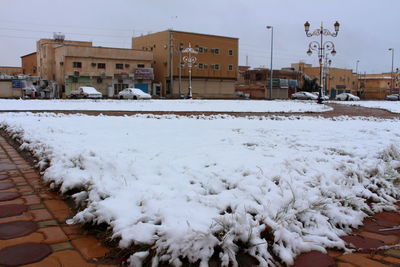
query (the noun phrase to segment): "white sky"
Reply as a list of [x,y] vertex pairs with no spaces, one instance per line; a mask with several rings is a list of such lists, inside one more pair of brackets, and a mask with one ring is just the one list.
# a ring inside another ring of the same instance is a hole
[[302,59],[307,63],[317,64],[317,57],[314,53],[310,58],[305,53],[310,42],[318,37],[306,38],[303,24],[308,20],[312,30],[318,28],[322,20],[326,28],[333,30],[333,24],[337,19],[341,25],[339,35],[335,38],[325,38],[334,41],[338,55],[332,58],[334,67],[356,69],[356,60],[360,60],[358,70],[362,73],[391,72],[391,53],[388,48],[395,48],[395,68],[400,66],[400,41],[399,26],[400,0],[233,0],[189,0],[185,1],[171,0],[49,0],[0,0],[0,66],[20,66],[20,56],[35,51],[35,40],[52,37],[54,31],[65,33],[67,39],[93,41],[94,45],[130,48],[132,34],[138,35],[171,29],[228,36],[239,37],[239,64],[244,65],[248,55],[249,65],[256,67],[263,65],[269,67],[270,61],[270,31],[265,28],[266,25],[274,25],[274,68],[286,67]]

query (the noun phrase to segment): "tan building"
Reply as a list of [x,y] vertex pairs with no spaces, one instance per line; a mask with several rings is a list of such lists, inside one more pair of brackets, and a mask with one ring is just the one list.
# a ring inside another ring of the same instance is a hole
[[8,75],[13,76],[20,74],[22,74],[22,68],[20,67],[1,66],[0,67],[0,74],[4,74]]
[[392,79],[392,73],[383,73],[381,74],[363,74],[359,75],[359,86],[363,96],[366,99],[385,99],[385,96],[394,93],[398,93],[400,85],[399,77],[396,72],[393,76],[393,88],[391,91]]
[[192,70],[192,85],[194,97],[215,98],[231,98],[235,97],[235,83],[237,78],[238,62],[238,38],[226,37],[170,30],[132,38],[132,48],[150,51],[154,52],[154,58],[153,65],[155,73],[155,81],[160,84],[153,93],[160,96],[177,97],[188,94],[189,74],[187,65],[180,69],[180,62],[183,63],[182,57],[186,55],[181,53],[182,49],[187,48],[191,43],[191,47],[198,51],[196,55],[197,61]]
[[55,48],[61,45],[68,44],[73,44],[83,46],[92,46],[92,42],[75,41],[59,39],[41,39],[37,41],[37,68],[38,76],[44,79],[49,80],[55,80],[56,78],[54,62],[55,60]]
[[21,59],[22,73],[27,75],[36,76],[38,75],[37,68],[37,54],[38,53],[34,52],[23,56],[21,56]]
[[130,49],[112,48],[84,46],[66,44],[58,46],[54,50],[55,66],[54,70],[55,80],[65,88],[65,94],[68,96],[72,90],[76,89],[80,86],[93,86],[105,96],[113,97],[121,90],[128,87],[134,87],[142,89],[145,92],[149,92],[151,88],[151,84],[153,77],[153,72],[151,66],[153,60],[153,56],[151,52]]
[[[351,69],[346,69],[329,67],[325,73],[327,75],[323,78],[324,80],[324,85],[327,95],[328,93],[331,97],[335,97],[338,94],[346,92],[351,93],[357,95],[357,77]],[[303,62],[298,63],[290,65],[295,69],[302,72],[306,75],[313,79],[316,78],[318,83],[320,83],[320,67],[314,67],[310,64],[306,64]]]

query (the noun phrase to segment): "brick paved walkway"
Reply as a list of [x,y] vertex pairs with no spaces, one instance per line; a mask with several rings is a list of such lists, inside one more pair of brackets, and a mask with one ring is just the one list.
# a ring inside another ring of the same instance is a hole
[[84,267],[89,266],[96,267],[113,265],[98,264],[103,262],[102,258],[108,253],[108,249],[101,245],[97,239],[92,236],[85,234],[79,226],[66,225],[65,220],[72,215],[71,211],[64,201],[57,195],[49,191],[47,186],[42,185],[40,176],[20,155],[15,149],[6,142],[4,138],[0,136],[0,266],[71,267]]
[[[101,264],[109,251],[94,237],[84,233],[80,226],[65,225],[65,220],[73,214],[65,202],[56,194],[49,191],[47,186],[41,184],[40,175],[21,157],[19,153],[0,136],[0,266],[60,267],[109,266],[117,266]],[[345,241],[352,244],[359,251],[355,253],[344,255],[342,251],[329,250],[327,255],[314,251],[300,255],[295,262],[295,267],[322,267],[333,266],[344,267],[361,266],[365,267],[382,266],[400,266],[400,230],[382,231],[380,230],[400,226],[400,213],[392,212],[383,212],[365,220],[363,227],[350,236],[342,237]],[[385,245],[390,246],[381,251],[376,249]]]

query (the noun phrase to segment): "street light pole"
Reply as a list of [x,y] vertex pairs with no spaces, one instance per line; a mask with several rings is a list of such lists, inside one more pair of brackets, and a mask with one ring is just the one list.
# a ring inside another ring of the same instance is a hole
[[198,52],[191,47],[191,43],[189,43],[189,47],[182,50],[182,53],[188,53],[188,56],[184,56],[183,59],[183,60],[187,65],[189,69],[189,87],[188,98],[191,99],[192,97],[192,79],[191,81],[192,75],[191,77],[192,72],[192,68],[193,64],[197,61],[197,58],[191,55],[193,54],[197,54]]
[[358,67],[360,60],[357,60],[356,63],[356,75],[357,79],[356,83],[357,81],[356,88],[358,94],[359,84],[359,78],[358,71]]
[[394,81],[393,76],[394,60],[394,48],[389,48],[390,49],[388,50],[392,52],[392,58],[391,73],[391,94],[393,90],[393,79]]
[[267,29],[271,29],[271,51],[270,68],[270,75],[269,92],[269,99],[272,100],[272,88],[273,84],[272,80],[273,74],[273,33],[274,31],[273,26],[266,26]]
[[335,32],[332,32],[324,28],[322,22],[320,28],[315,30],[310,33],[309,31],[310,27],[310,23],[308,21],[304,24],[306,35],[307,37],[320,36],[320,42],[315,41],[309,42],[309,48],[307,52],[308,55],[311,56],[313,50],[318,52],[319,63],[320,67],[320,83],[318,99],[318,103],[321,104],[323,100],[322,98],[323,88],[323,70],[325,51],[329,52],[330,50],[333,57],[336,53],[334,43],[330,41],[323,42],[323,36],[329,36],[336,37],[338,33],[340,24],[336,21],[334,25]]

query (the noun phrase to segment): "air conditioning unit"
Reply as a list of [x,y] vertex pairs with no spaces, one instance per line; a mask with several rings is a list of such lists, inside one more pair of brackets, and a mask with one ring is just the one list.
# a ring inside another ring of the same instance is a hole
[[59,64],[62,65],[65,63],[61,61]]
[[131,64],[125,64],[125,66],[127,69],[130,65]]
[[80,76],[80,72],[78,71],[74,71],[74,75],[75,77],[79,77]]
[[97,64],[93,62],[92,64],[91,62],[91,66],[95,67],[96,65]]

